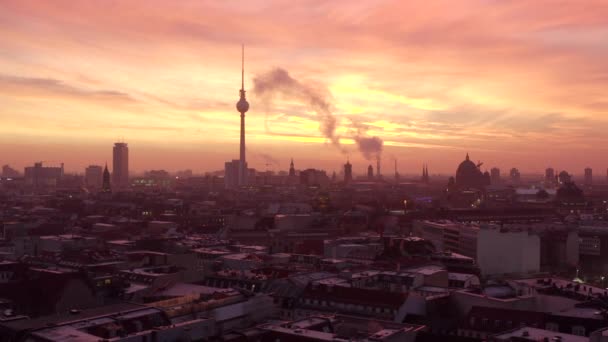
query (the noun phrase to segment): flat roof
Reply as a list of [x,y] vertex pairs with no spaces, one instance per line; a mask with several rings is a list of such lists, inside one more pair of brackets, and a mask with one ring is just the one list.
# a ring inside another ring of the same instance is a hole
[[495,339],[507,341],[515,337],[523,338],[527,339],[531,341],[539,341],[545,338],[551,339],[552,338],[557,337],[561,338],[561,342],[588,342],[589,338],[584,336],[580,336],[568,334],[535,328],[527,327],[517,329],[513,330],[503,333],[494,335]]
[[16,331],[25,330],[34,330],[48,327],[53,325],[62,324],[66,324],[70,322],[74,322],[115,314],[122,312],[127,312],[136,310],[149,309],[147,306],[130,303],[119,303],[95,308],[82,310],[77,314],[63,314],[40,317],[41,318],[13,321],[0,324],[2,325]]

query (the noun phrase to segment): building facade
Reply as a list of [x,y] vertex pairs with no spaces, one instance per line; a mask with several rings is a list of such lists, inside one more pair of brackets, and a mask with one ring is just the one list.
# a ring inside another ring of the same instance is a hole
[[128,145],[123,142],[118,142],[114,144],[113,151],[113,158],[112,181],[113,187],[116,189],[123,189],[129,187],[129,154]]

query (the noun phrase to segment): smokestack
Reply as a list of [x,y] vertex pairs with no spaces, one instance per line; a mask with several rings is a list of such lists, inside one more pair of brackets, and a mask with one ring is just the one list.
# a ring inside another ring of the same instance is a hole
[[379,153],[376,158],[377,160],[376,174],[378,179],[382,178],[381,177],[381,157]]

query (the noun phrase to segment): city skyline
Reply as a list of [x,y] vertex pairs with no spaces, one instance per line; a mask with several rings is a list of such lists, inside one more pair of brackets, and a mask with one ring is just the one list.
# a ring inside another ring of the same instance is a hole
[[[327,100],[336,123],[335,133],[340,149],[324,134],[315,110],[303,100],[279,95],[271,101],[251,90],[247,126],[249,165],[263,171],[270,162],[273,170],[287,170],[290,158],[295,156],[297,168],[316,168],[339,171],[348,156],[357,174],[376,161],[369,161],[358,151],[354,137],[361,125],[366,135],[383,139],[383,168],[389,171],[396,157],[401,173],[416,173],[422,163],[429,164],[431,173],[452,173],[467,151],[489,169],[496,166],[505,171],[515,166],[525,173],[541,173],[548,166],[578,174],[590,166],[601,176],[608,165],[601,159],[606,152],[605,101],[601,91],[605,86],[605,44],[601,39],[607,11],[602,2],[589,2],[580,7],[573,2],[551,7],[550,2],[502,3],[465,2],[451,11],[437,12],[449,2],[410,3],[370,2],[347,6],[311,1],[293,7],[252,5],[235,7],[223,4],[201,2],[176,4],[159,1],[153,7],[135,3],[118,3],[105,7],[94,1],[88,4],[6,1],[1,4],[0,18],[9,25],[0,38],[0,47],[7,52],[0,63],[1,145],[2,163],[21,169],[39,160],[64,162],[68,171],[82,171],[86,166],[112,160],[107,146],[125,136],[133,150],[129,167],[134,171],[156,169],[210,171],[221,170],[224,162],[238,156],[238,113],[234,113],[234,100],[238,93],[240,44],[244,42],[248,50],[245,88],[255,90],[255,80],[277,68]],[[390,35],[381,27],[384,20],[397,29]],[[544,15],[528,18],[524,13],[546,9]],[[409,21],[394,13],[413,13]],[[110,11],[120,11],[124,16],[115,19]]]
[[348,342],[510,342],[521,341],[608,342],[608,99],[608,0],[368,0],[354,1],[80,0],[0,0],[0,237],[0,342],[41,341]]

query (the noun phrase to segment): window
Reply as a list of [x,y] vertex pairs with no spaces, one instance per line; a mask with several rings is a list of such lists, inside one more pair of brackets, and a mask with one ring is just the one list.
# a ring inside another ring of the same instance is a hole
[[577,325],[572,327],[572,334],[581,336],[585,336],[585,328],[583,326],[579,326]]
[[548,330],[551,331],[556,331],[556,333],[559,329],[559,325],[553,322],[548,322],[545,327],[547,331]]

